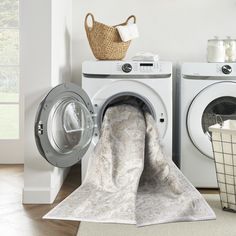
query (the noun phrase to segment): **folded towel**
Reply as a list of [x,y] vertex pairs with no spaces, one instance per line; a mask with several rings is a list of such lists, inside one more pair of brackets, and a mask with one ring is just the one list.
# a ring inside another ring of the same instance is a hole
[[134,24],[121,25],[116,27],[123,42],[126,42],[135,38],[138,38],[139,36],[139,34],[137,24],[133,23]]
[[53,219],[121,223],[136,224],[140,226],[163,223],[181,221],[190,221],[215,219],[215,214],[201,195],[189,182],[171,160],[165,156],[161,147],[156,123],[152,116],[133,103],[127,104],[111,106],[107,109],[102,126],[100,139],[93,153],[90,158],[87,173],[83,184],[61,203],[48,213],[44,218],[49,219]]
[[151,53],[147,52],[145,53],[138,53],[134,56],[132,58],[133,61],[159,61],[159,56],[156,54]]

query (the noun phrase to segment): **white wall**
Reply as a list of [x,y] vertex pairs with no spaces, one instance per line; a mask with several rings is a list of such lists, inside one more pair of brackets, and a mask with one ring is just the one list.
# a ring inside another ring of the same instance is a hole
[[159,54],[162,60],[169,60],[174,62],[193,61],[206,61],[206,48],[207,40],[217,35],[223,37],[230,35],[236,38],[236,29],[235,25],[236,19],[236,0],[142,0],[119,0],[115,1],[109,0],[73,0],[73,77],[73,81],[79,82],[81,71],[81,62],[90,59],[94,59],[89,47],[84,29],[84,18],[87,12],[92,12],[97,20],[112,25],[124,21],[126,17],[132,14],[136,15],[140,33],[140,38],[133,41],[127,55],[127,59],[137,52],[143,52],[150,51]]
[[71,74],[71,9],[72,11],[71,1],[67,0],[20,0],[21,38],[21,78],[25,103],[25,119],[24,142],[24,156],[25,160],[24,171],[23,203],[51,203],[54,199],[62,184],[68,169],[62,169],[56,168],[49,164],[39,153],[35,144],[34,131],[34,124],[37,109],[41,100],[52,87],[66,80],[70,80]]
[[[84,18],[87,12],[93,12],[98,21],[113,25],[124,21],[131,13],[136,15],[141,37],[133,41],[128,52],[127,58],[141,51],[151,51],[159,54],[162,60],[181,61],[205,61],[207,39],[217,35],[224,37],[228,35],[236,36],[236,28],[234,24],[236,20],[236,0],[150,0],[146,1],[134,0],[120,0],[116,1],[106,0],[20,0],[21,14],[21,79],[23,83],[23,91],[25,98],[25,122],[24,139],[25,168],[24,203],[48,203],[53,201],[63,181],[66,172],[62,169],[54,168],[43,159],[38,152],[34,140],[34,124],[37,107],[43,95],[52,87],[66,80],[70,80],[71,74],[71,56],[72,54],[73,81],[79,84],[81,76],[81,64],[83,60],[94,59],[89,47],[84,29]],[[71,55],[71,9],[73,13],[73,31],[72,46],[73,50]]]
[[51,59],[52,65],[51,69],[52,77],[52,85],[53,87],[61,83],[71,80],[71,54],[72,48],[71,44],[72,26],[72,0],[50,0],[51,2],[51,42]]

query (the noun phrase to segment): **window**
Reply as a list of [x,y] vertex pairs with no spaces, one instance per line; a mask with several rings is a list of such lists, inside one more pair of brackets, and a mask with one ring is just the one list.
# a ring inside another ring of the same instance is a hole
[[0,0],[0,139],[19,139],[19,0]]

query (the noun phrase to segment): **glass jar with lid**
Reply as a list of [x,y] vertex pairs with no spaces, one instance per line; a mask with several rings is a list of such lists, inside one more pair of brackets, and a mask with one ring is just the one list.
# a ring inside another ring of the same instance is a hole
[[224,40],[225,50],[225,61],[230,62],[236,62],[236,39],[230,39],[232,38],[228,36],[227,39]]
[[221,40],[217,37],[214,38],[216,39],[212,39],[208,40],[207,51],[207,61],[210,62],[224,62],[225,60],[225,54],[226,56],[225,49],[225,44],[224,40]]

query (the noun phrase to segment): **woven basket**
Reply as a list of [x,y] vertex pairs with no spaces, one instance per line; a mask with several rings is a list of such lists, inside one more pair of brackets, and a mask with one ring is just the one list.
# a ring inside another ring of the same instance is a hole
[[[119,26],[117,25],[113,26],[109,26],[102,23],[100,23],[94,20],[94,16],[90,13],[88,13],[85,18],[85,28],[88,40],[92,51],[95,57],[99,60],[120,60],[124,58],[131,42],[132,41],[124,42],[122,41],[119,34],[117,29],[114,27]],[[128,17],[126,21],[123,23],[118,25],[125,25],[130,21],[128,20],[133,19],[134,23],[136,23],[136,18],[133,14],[132,16]],[[90,28],[88,25],[88,19],[89,15],[92,19],[92,25]]]

